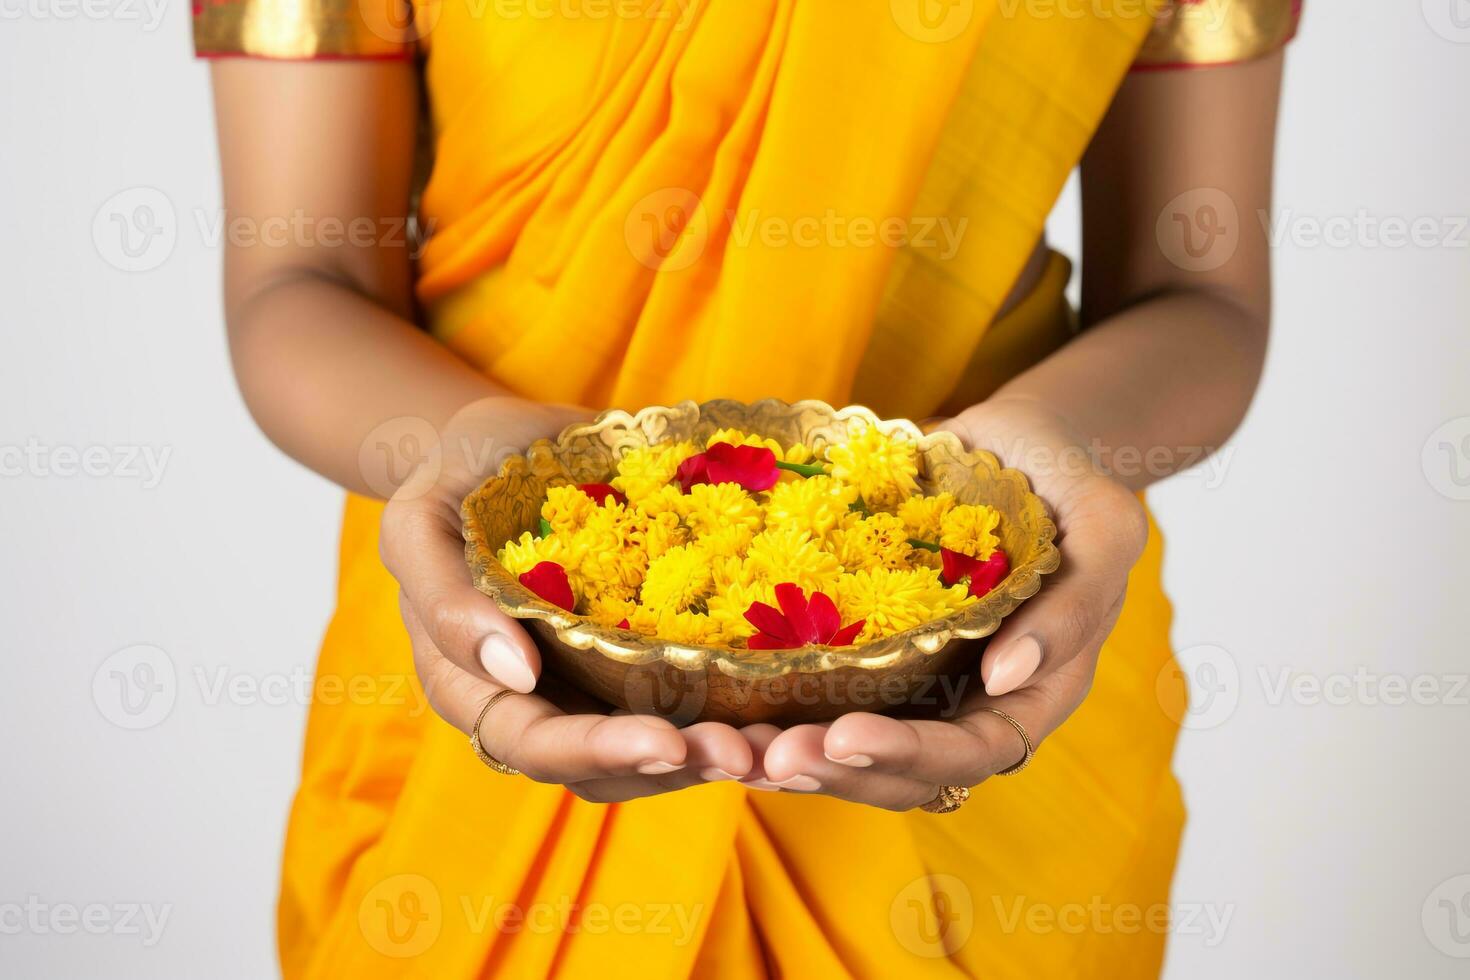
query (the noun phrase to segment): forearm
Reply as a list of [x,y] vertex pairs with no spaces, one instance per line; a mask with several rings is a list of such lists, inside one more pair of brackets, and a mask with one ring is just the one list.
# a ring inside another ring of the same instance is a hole
[[403,318],[330,277],[306,271],[285,275],[248,293],[229,314],[231,355],[240,389],[252,415],[269,438],[290,456],[348,490],[371,496],[385,496],[405,475],[415,456],[429,451],[427,432],[440,432],[458,409],[475,400],[504,392],[456,355]]
[[994,396],[998,399],[1033,399],[1065,419],[1088,450],[1090,463],[1136,491],[1200,460],[1229,438],[1245,414],[1260,377],[1268,333],[1267,317],[1223,293],[1206,290],[1181,290],[1153,296],[1100,321],[1052,356],[1007,384]]

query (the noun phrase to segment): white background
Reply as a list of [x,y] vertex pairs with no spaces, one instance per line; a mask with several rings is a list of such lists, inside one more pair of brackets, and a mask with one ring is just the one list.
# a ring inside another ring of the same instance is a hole
[[[0,447],[100,448],[103,476],[61,476],[9,455],[0,485],[0,622],[7,654],[0,690],[0,973],[17,976],[260,977],[273,974],[273,905],[283,822],[296,776],[304,708],[299,697],[216,696],[220,680],[287,678],[309,670],[331,602],[339,492],[276,453],[249,421],[229,379],[219,308],[216,172],[206,70],[188,57],[187,4],[169,3],[154,29],[142,0],[98,0],[100,16],[45,0],[0,0],[0,200],[4,203],[0,250]],[[1463,0],[1314,3],[1289,59],[1279,166],[1276,331],[1265,381],[1217,486],[1203,476],[1176,477],[1153,494],[1166,535],[1179,658],[1203,695],[1176,757],[1191,815],[1173,896],[1178,911],[1202,907],[1231,916],[1223,937],[1183,931],[1172,939],[1168,977],[1449,977],[1469,973],[1470,816],[1466,612],[1470,493],[1470,271],[1470,136],[1463,105],[1470,86],[1470,9]],[[111,216],[148,200],[113,196],[139,186],[162,191],[177,239],[152,271],[122,272]],[[171,710],[143,731],[121,728],[114,676],[134,644],[154,645],[155,676],[176,679]],[[1383,246],[1378,223],[1429,218],[1435,244]],[[161,482],[129,474],[127,447],[168,454]],[[1075,243],[1076,197],[1070,189],[1054,221],[1057,241]],[[96,903],[95,934],[61,934],[67,912]],[[1336,245],[1312,240],[1312,222],[1350,222]],[[155,937],[142,917],[123,922],[129,904],[169,916]],[[1282,671],[1326,689],[1280,693]],[[1417,683],[1420,703],[1402,703],[1398,682]],[[25,920],[27,902],[45,907],[41,925]]]

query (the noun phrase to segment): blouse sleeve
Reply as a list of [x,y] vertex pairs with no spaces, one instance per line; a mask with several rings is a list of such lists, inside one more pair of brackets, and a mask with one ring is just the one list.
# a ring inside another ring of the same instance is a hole
[[1160,70],[1228,65],[1261,57],[1282,47],[1294,37],[1301,14],[1301,0],[1165,0],[1134,64],[1134,70]]
[[237,56],[297,60],[343,59],[401,59],[413,57],[415,50],[412,8],[406,0],[192,0],[193,37],[196,55],[202,58]]

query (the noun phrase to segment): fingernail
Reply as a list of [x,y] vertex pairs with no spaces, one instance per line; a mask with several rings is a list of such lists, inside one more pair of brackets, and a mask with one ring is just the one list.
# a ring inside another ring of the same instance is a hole
[[740,777],[715,767],[709,767],[701,770],[700,777],[706,781],[736,780]]
[[508,637],[496,632],[485,637],[480,646],[479,655],[482,665],[490,676],[507,687],[521,693],[529,693],[535,688],[536,679],[523,653]]
[[651,775],[663,774],[679,770],[684,767],[680,764],[673,764],[665,761],[651,760],[638,764],[637,770],[640,774]]
[[846,757],[840,758],[835,758],[829,755],[826,756],[829,761],[836,763],[854,767],[869,767],[873,765],[874,761],[872,758],[864,754],[855,753]]
[[778,792],[781,787],[776,784],[764,779],[753,779],[742,782],[741,784],[751,789],[768,792]]
[[774,784],[780,788],[799,791],[814,791],[820,789],[820,784],[818,780],[808,775],[799,774]]
[[997,653],[990,674],[984,685],[987,694],[993,696],[1003,695],[1016,689],[1033,675],[1041,662],[1042,651],[1037,640],[1029,634],[1017,639]]

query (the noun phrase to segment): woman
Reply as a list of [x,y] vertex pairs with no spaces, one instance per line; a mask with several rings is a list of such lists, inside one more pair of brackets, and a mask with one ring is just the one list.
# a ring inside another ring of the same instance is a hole
[[[1156,976],[1161,964],[1170,878],[1184,813],[1169,765],[1178,714],[1157,540],[1135,493],[1228,437],[1248,406],[1265,350],[1270,296],[1266,241],[1253,215],[1268,208],[1282,52],[1298,15],[1289,0],[1018,5],[992,0],[579,0],[422,3],[409,18],[342,1],[229,0],[196,10],[196,46],[213,64],[226,207],[239,228],[296,215],[295,232],[271,248],[239,238],[226,254],[227,321],[240,388],[262,428],[288,453],[348,489],[337,609],[320,656],[320,696],[310,712],[303,776],[288,830],[279,918],[282,965],[287,976]],[[456,504],[502,453],[601,407],[771,396],[865,403],[882,414],[932,418],[1029,473],[1059,521],[1065,566],[988,644],[977,689],[943,721],[856,714],[822,727],[692,725],[558,707],[537,692],[539,659],[526,634],[469,585]],[[1044,246],[1044,221],[1067,175],[1081,161],[1085,222],[1080,333],[1062,295],[1070,266]],[[416,258],[400,229],[412,206],[428,240]],[[491,773],[463,741],[479,720],[479,752],[525,776]],[[933,802],[985,782],[965,807],[941,816]],[[419,685],[404,699],[392,683],[351,685],[403,676],[412,666]],[[1029,759],[1032,744],[1042,753],[1022,777],[986,781]]]

